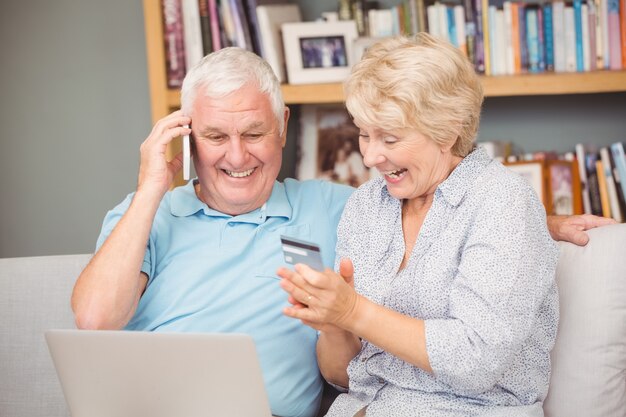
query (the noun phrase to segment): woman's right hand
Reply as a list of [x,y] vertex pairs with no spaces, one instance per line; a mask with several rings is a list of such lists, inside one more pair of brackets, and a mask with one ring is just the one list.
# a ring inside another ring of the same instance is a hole
[[191,118],[187,116],[183,115],[182,111],[178,110],[158,121],[154,126],[150,134],[140,146],[140,164],[138,180],[137,191],[145,191],[157,193],[161,197],[166,193],[173,181],[175,174],[182,169],[182,152],[176,155],[172,160],[168,162],[166,156],[167,146],[174,138],[191,133],[191,129],[183,126],[191,124]]

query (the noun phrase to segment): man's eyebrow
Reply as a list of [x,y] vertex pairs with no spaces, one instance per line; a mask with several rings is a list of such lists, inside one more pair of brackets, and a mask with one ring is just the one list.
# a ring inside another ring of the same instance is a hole
[[[218,127],[208,126],[203,127],[198,133],[199,136],[204,137],[213,134],[218,134],[222,135],[227,134]],[[247,132],[251,130],[257,129],[264,126],[265,123],[262,121],[256,121],[251,123],[241,130],[241,132]]]

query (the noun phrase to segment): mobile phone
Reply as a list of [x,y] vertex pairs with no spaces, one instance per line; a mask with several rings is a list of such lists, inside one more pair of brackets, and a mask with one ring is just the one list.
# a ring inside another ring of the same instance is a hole
[[[184,135],[183,138],[183,180],[188,181],[190,178],[191,153],[190,146],[190,139],[189,135]],[[185,128],[189,128],[189,125],[184,125]]]
[[282,235],[280,236],[285,262],[291,264],[302,263],[318,271],[323,271],[325,268],[321,256],[321,252],[319,246],[314,243]]

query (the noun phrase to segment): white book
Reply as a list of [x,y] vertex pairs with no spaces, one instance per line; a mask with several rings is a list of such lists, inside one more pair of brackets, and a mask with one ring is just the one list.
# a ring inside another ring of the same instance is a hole
[[199,5],[197,0],[182,0],[181,7],[183,22],[183,32],[185,59],[186,67],[188,71],[200,61],[204,57],[203,50],[202,35],[200,23]]
[[604,55],[608,52],[604,48],[603,32],[602,17],[602,4],[601,0],[590,0],[594,2],[595,8],[596,23],[595,27],[596,33],[596,61],[597,69],[601,69],[604,68]]
[[600,15],[601,37],[602,41],[603,61],[602,65],[598,68],[610,69],[610,57],[609,34],[608,11],[608,0],[600,0]]
[[575,17],[573,7],[569,6],[565,6],[565,13],[564,25],[565,31],[565,72],[576,72],[576,50],[575,27]]
[[496,75],[503,75],[507,74],[507,44],[506,33],[508,32],[505,26],[505,18],[503,10],[496,10],[495,15],[495,20],[496,24],[495,31],[495,45],[496,49],[494,54],[495,60]]
[[591,65],[590,49],[589,40],[589,9],[587,4],[582,4],[581,7],[582,33],[583,64],[584,71],[590,71]]
[[497,34],[496,29],[496,8],[493,4],[487,8],[488,14],[488,29],[483,28],[483,31],[487,30],[489,31],[489,57],[491,64],[491,73],[488,75],[503,75],[499,71],[500,67],[497,62],[497,53],[496,38]]
[[611,209],[611,215],[616,221],[621,223],[623,219],[621,214],[617,191],[615,182],[613,176],[613,168],[610,160],[609,151],[607,147],[602,147],[600,150],[600,156],[602,163],[604,171],[606,182],[609,200]]
[[565,36],[565,6],[563,1],[557,1],[552,4],[553,12],[553,41],[554,63],[554,68],[555,72],[565,72],[566,68],[565,61],[565,53],[566,49]]
[[286,80],[286,75],[284,53],[281,31],[281,26],[283,23],[300,22],[302,19],[298,5],[292,4],[278,4],[274,5],[263,5],[257,6],[256,10],[260,36],[260,41],[265,59],[270,64],[278,79],[283,84]]
[[506,68],[506,74],[511,75],[515,73],[515,68],[513,44],[513,34],[512,15],[511,2],[507,1],[503,3],[505,40]]
[[391,9],[380,9],[377,14],[376,23],[377,27],[376,28],[377,37],[389,37],[393,35],[393,15]]
[[449,38],[449,28],[448,19],[447,8],[446,4],[436,3],[438,15],[439,25],[439,36],[443,39],[453,43],[455,42]]
[[428,31],[431,36],[436,37],[440,37],[439,32],[439,24],[438,9],[437,5],[427,5],[427,11]]

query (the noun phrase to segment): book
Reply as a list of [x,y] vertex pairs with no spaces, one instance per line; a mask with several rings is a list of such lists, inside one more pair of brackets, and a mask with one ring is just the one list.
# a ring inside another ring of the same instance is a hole
[[165,50],[167,87],[173,89],[180,88],[186,72],[185,65],[185,58],[183,32],[181,4],[179,0],[162,0],[163,20],[163,31]]
[[489,0],[476,0],[481,3],[481,16],[479,17],[482,21],[482,25],[484,60],[484,73],[488,76],[492,74],[491,61],[491,42],[490,35],[489,12]]
[[207,56],[206,55],[212,52],[212,43],[211,28],[209,12],[208,7],[208,2],[205,0],[198,0],[199,8],[199,12],[201,31],[202,37],[203,55]]
[[519,26],[519,4],[515,2],[510,3],[511,13],[511,37],[513,54],[514,64],[514,74],[519,74],[522,72],[521,61],[520,33]]
[[576,72],[577,70],[576,34],[575,25],[575,15],[573,7],[565,6],[564,20],[565,46],[565,72]]
[[582,51],[583,71],[590,71],[591,63],[589,33],[589,28],[588,5],[583,3],[581,6],[581,10],[582,44]]
[[620,29],[620,19],[619,0],[608,0],[608,23],[609,57],[609,68],[612,70],[620,70],[622,67],[622,58],[621,53],[622,51]]
[[575,49],[576,65],[576,71],[580,72],[584,71],[583,44],[582,35],[582,0],[574,0],[573,4],[574,16]]
[[482,0],[473,0],[474,4],[474,12],[475,32],[474,53],[475,61],[474,59],[475,67],[476,71],[481,74],[485,74],[485,69],[484,54],[485,56],[484,45],[483,20],[482,15]]
[[622,181],[615,163],[615,160],[610,148],[608,147],[609,158],[612,169],[612,175],[615,183],[615,187],[620,210],[622,217],[622,221],[626,220],[626,194],[624,193],[624,189],[626,185],[622,185]]
[[553,28],[554,38],[553,42],[554,56],[554,68],[555,72],[566,72],[566,60],[565,56],[566,50],[565,27],[565,5],[563,1],[555,1],[552,5]]
[[590,71],[595,71],[597,68],[597,55],[596,24],[597,20],[596,13],[596,6],[594,1],[589,1],[587,5],[588,7],[588,34],[589,38],[588,42],[589,46],[590,64]]
[[187,70],[188,70],[195,66],[203,57],[202,31],[200,21],[200,17],[198,0],[182,0],[183,31],[184,37],[185,63]]
[[626,0],[620,0],[619,6],[620,24],[621,53],[622,61],[622,68],[626,70]]
[[208,0],[208,9],[210,25],[212,44],[213,50],[218,50],[222,48],[221,36],[220,33],[219,12],[217,4],[217,0]]
[[613,175],[613,167],[611,162],[610,153],[607,147],[602,147],[599,152],[602,165],[604,170],[604,174],[611,215],[617,222],[622,222],[623,220],[619,201],[616,188],[616,184]]
[[252,50],[258,55],[264,57],[262,47],[260,41],[260,34],[258,24],[257,13],[256,15],[257,0],[244,0],[245,6],[245,16],[248,23],[249,29],[249,35],[251,39],[252,43]]
[[256,9],[260,35],[260,42],[265,55],[264,57],[274,71],[279,81],[283,84],[286,80],[285,62],[281,30],[282,23],[301,22],[301,17],[300,10],[298,5],[288,4],[282,5],[259,5]]
[[580,178],[581,190],[583,205],[583,212],[587,214],[591,214],[591,209],[589,193],[587,185],[587,175],[585,163],[585,157],[586,151],[584,145],[579,143],[575,145],[575,150],[579,176]]
[[253,51],[254,46],[253,46],[249,30],[249,26],[242,0],[230,0],[230,9],[237,40],[237,45],[241,48]]
[[611,208],[608,194],[607,185],[604,168],[602,161],[599,158],[596,162],[596,171],[598,182],[598,187],[600,195],[600,199],[602,211],[602,216],[609,218],[611,217]]
[[620,141],[615,143],[611,144],[610,148],[614,166],[615,166],[614,175],[616,174],[620,183],[622,191],[622,195],[626,198],[626,156],[624,150],[624,146]]
[[554,71],[554,45],[553,24],[552,3],[545,3],[542,8],[543,10],[543,23],[545,63],[545,69],[548,71]]
[[537,9],[529,6],[526,11],[526,41],[528,49],[528,71],[534,73],[540,72],[539,61],[539,47],[538,30]]
[[591,214],[602,216],[603,214],[603,209],[601,199],[597,168],[598,155],[594,152],[589,152],[585,154],[585,165],[587,176],[587,183],[589,194],[591,209]]

